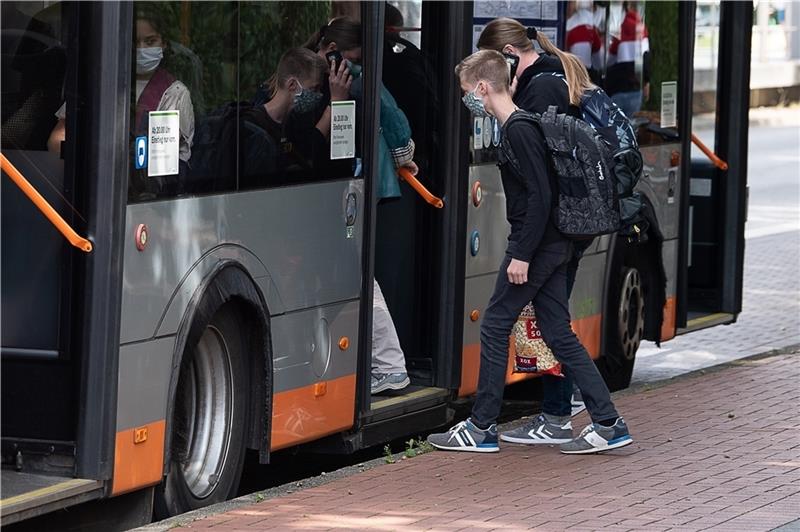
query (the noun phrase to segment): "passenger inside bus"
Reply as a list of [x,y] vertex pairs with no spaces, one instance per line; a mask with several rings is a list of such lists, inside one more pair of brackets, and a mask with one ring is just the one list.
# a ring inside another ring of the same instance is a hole
[[331,121],[330,105],[324,105],[323,86],[326,72],[330,73],[329,82],[330,100],[340,101],[348,98],[352,78],[345,65],[339,65],[338,70],[327,64],[323,58],[306,48],[292,48],[283,55],[269,84],[269,98],[265,103],[242,110],[240,117],[240,179],[242,188],[257,188],[283,180],[289,182],[305,177],[309,179],[326,167]]
[[[418,169],[414,160],[414,145],[408,120],[387,89],[381,84],[381,97],[378,172],[377,178],[378,198],[382,200],[401,196],[400,185],[396,172],[399,167],[406,167],[415,175]],[[380,288],[378,280],[373,285],[373,332],[371,392],[375,394],[391,390],[401,390],[410,384],[404,355],[390,311]],[[345,17],[340,17],[332,20],[311,38],[307,44],[322,58],[333,52],[338,52],[347,64],[354,78],[350,93],[356,101],[357,114],[363,107],[363,80],[361,69],[361,27],[358,21]]]
[[135,36],[136,54],[135,114],[133,118],[133,137],[147,136],[149,113],[153,111],[168,110],[180,110],[179,169],[179,174],[172,176],[148,177],[145,169],[132,171],[129,192],[139,200],[152,199],[160,195],[171,195],[180,194],[191,153],[195,124],[194,110],[190,93],[186,85],[175,77],[171,71],[170,60],[172,53],[168,40],[165,36],[166,28],[154,10],[139,10],[136,17],[136,32]]

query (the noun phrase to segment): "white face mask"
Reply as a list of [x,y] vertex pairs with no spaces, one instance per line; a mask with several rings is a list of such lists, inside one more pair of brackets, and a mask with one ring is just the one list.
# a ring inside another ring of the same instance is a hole
[[159,47],[151,47],[149,48],[137,48],[136,53],[136,70],[137,74],[145,74],[151,72],[157,68],[163,58],[163,48]]

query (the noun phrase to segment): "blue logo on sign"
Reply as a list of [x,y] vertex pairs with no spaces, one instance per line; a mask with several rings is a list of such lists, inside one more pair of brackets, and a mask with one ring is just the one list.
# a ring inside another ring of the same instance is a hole
[[135,139],[135,154],[134,158],[135,164],[135,169],[144,169],[147,165],[147,136],[140,136]]

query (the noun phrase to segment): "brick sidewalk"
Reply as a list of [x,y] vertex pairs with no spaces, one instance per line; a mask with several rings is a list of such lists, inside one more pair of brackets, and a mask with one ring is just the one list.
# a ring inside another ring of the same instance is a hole
[[[737,362],[727,368],[681,378],[661,386],[616,396],[616,403],[631,428],[635,444],[600,456],[567,456],[548,446],[526,447],[506,443],[499,454],[481,455],[438,451],[379,467],[306,490],[302,490],[185,524],[186,529],[239,530],[477,530],[481,531],[527,529],[548,530],[770,530],[800,518],[800,353]],[[574,422],[577,431],[589,421],[584,412]]]

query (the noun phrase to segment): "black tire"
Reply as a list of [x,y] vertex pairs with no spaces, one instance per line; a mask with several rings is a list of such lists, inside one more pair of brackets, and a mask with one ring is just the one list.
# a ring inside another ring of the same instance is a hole
[[616,260],[613,272],[609,288],[609,303],[604,321],[605,351],[602,357],[597,360],[597,366],[610,391],[614,391],[626,388],[630,385],[637,351],[643,336],[645,302],[641,274],[635,267],[620,266]]
[[176,389],[174,408],[170,425],[171,429],[170,460],[166,477],[155,493],[154,510],[156,518],[166,518],[236,497],[244,462],[248,419],[250,382],[244,341],[246,332],[241,330],[239,314],[231,303],[217,310],[195,344],[186,348]]

